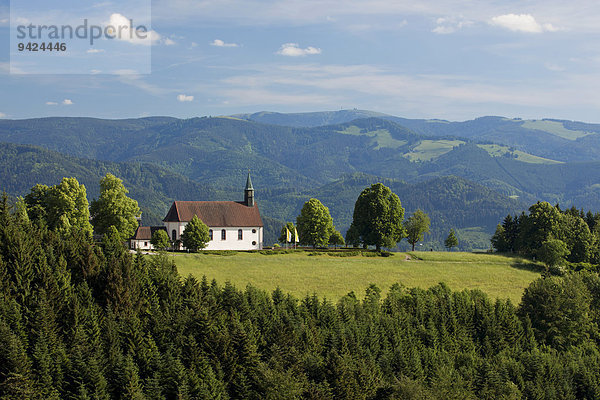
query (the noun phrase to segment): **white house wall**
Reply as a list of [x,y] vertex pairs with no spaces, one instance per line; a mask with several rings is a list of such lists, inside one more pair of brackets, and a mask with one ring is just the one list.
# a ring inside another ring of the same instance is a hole
[[132,239],[131,242],[131,249],[134,250],[138,249],[143,250],[152,250],[153,246],[150,242],[150,240],[136,240]]
[[[263,235],[263,227],[209,227],[213,232],[213,240],[209,241],[205,250],[258,250],[262,249]],[[176,240],[180,240],[187,222],[164,222],[169,236],[172,240],[172,231],[176,230]],[[226,232],[226,240],[221,240],[221,232],[224,228]],[[242,228],[242,240],[238,240],[238,230]]]

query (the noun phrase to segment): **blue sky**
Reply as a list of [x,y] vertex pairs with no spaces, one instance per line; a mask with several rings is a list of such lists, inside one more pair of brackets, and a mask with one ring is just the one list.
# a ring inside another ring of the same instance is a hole
[[[11,74],[10,10],[7,0],[0,0],[0,118],[23,118],[47,116],[86,116],[120,118],[160,115],[188,117],[262,111],[297,112],[355,108],[372,110],[410,118],[435,118],[462,120],[488,115],[528,118],[556,118],[600,122],[600,1],[530,0],[526,1],[444,0],[421,1],[297,0],[269,1],[241,0],[156,0],[151,3],[152,44],[124,42],[118,55],[102,45],[82,50],[79,58],[70,55],[69,65],[84,68],[79,74]],[[108,21],[115,15],[129,18],[140,9],[133,2],[89,1],[81,0],[99,22]],[[65,21],[74,21],[69,2],[58,0],[51,4]],[[135,66],[151,48],[151,74],[142,74]],[[47,1],[12,0],[38,11]],[[106,60],[131,63],[134,67],[109,70]],[[105,63],[96,62],[93,56],[105,57]]]

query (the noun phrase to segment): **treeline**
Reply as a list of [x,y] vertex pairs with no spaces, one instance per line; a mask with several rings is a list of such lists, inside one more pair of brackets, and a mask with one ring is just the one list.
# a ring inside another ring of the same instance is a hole
[[384,299],[378,287],[370,286],[361,301],[352,292],[335,303],[312,296],[298,300],[277,290],[270,294],[252,287],[240,291],[231,285],[180,277],[170,256],[147,257],[128,254],[115,230],[108,231],[100,245],[94,245],[88,236],[75,230],[53,230],[41,223],[30,221],[20,208],[12,210],[5,199],[0,205],[0,399],[436,399],[600,398],[599,321],[600,277],[589,273],[536,280],[526,291],[518,308],[509,301],[493,301],[480,291],[453,292],[442,284],[425,291],[394,285]]
[[497,251],[517,253],[530,257],[537,257],[549,266],[555,266],[561,264],[565,260],[573,264],[575,268],[591,268],[587,264],[600,265],[600,213],[585,212],[574,207],[563,211],[558,205],[553,206],[546,202],[538,202],[529,208],[529,214],[522,213],[514,216],[508,215],[498,226],[494,235],[491,240],[493,246]]

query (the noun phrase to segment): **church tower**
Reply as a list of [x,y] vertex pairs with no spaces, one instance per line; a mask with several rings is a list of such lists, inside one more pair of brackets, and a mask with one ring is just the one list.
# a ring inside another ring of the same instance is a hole
[[245,205],[249,207],[254,207],[255,203],[254,198],[254,189],[252,185],[251,177],[250,176],[250,172],[248,172],[247,180],[245,190]]

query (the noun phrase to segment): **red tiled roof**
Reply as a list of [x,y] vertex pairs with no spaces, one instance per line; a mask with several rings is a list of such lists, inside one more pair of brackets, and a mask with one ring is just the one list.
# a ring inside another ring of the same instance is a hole
[[166,233],[166,228],[163,226],[139,226],[131,239],[134,240],[151,240],[153,234],[158,230],[164,230]]
[[252,207],[246,206],[244,202],[224,201],[175,201],[163,221],[166,222],[189,222],[196,214],[208,227],[262,227],[263,224],[257,204]]

